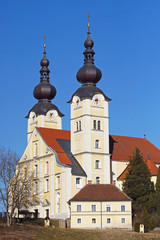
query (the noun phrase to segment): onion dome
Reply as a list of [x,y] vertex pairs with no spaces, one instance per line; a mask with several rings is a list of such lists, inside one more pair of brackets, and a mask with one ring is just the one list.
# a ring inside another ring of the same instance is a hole
[[34,92],[33,93],[35,98],[41,101],[45,100],[50,101],[54,98],[56,94],[56,90],[55,87],[50,84],[49,80],[49,76],[50,70],[48,68],[49,64],[49,60],[46,57],[46,46],[44,43],[44,54],[42,59],[40,63],[40,64],[42,67],[40,71],[40,83],[34,88]]
[[94,44],[94,43],[90,36],[90,24],[88,23],[88,34],[87,38],[84,43],[85,48],[86,48],[84,52],[83,51],[84,57],[84,66],[80,68],[77,74],[77,80],[81,83],[86,85],[87,84],[96,85],[97,82],[101,79],[102,75],[101,71],[94,65],[94,55],[95,53],[92,48]]
[[62,117],[65,115],[60,112],[60,111],[55,105],[51,103],[51,100],[55,97],[56,93],[56,88],[50,84],[49,77],[50,70],[48,69],[49,63],[49,61],[46,56],[46,46],[44,42],[44,51],[42,60],[40,62],[41,67],[42,67],[40,71],[40,82],[34,89],[33,93],[34,97],[38,100],[38,103],[34,105],[32,109],[31,109],[26,117],[27,118],[29,118],[30,112],[35,112],[36,116],[41,115],[46,115],[49,110],[56,110],[59,116]]

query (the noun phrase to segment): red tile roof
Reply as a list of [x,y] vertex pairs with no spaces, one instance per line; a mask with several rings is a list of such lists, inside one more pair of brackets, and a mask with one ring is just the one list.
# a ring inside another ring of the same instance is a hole
[[37,128],[37,129],[44,140],[49,147],[56,151],[56,152],[61,163],[61,164],[72,165],[71,161],[69,159],[66,154],[56,140],[57,139],[61,139],[70,140],[70,131],[65,130],[61,130],[46,128]]
[[[153,162],[152,160],[147,160],[147,163],[146,161],[149,170],[151,174],[151,176],[156,176],[158,172],[158,168],[157,167]],[[122,172],[122,174],[116,179],[121,180],[125,179],[126,175],[127,173],[128,175],[128,167],[130,166],[125,167],[127,168]]]
[[110,151],[112,160],[128,160],[129,158],[129,156],[133,155],[133,153],[135,150],[135,148],[139,148],[139,149],[143,154],[143,156],[145,160],[148,158],[148,154],[154,163],[160,163],[160,150],[150,142],[146,139],[142,138],[128,137],[112,135],[110,135]]
[[111,184],[87,184],[72,198],[69,201],[69,202],[74,201],[131,201],[131,199],[118,188],[115,185]]

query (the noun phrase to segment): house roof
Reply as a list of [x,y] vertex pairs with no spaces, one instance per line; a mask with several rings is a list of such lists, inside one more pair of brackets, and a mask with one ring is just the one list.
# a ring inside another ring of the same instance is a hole
[[144,138],[126,137],[124,136],[110,135],[110,147],[111,159],[114,160],[124,160],[128,161],[129,160],[129,156],[133,155],[133,153],[135,150],[135,148],[138,148],[143,154],[144,159],[146,160],[148,158],[148,154],[154,163],[159,163],[160,165],[160,150],[150,142],[146,139]]
[[[146,162],[146,163],[151,174],[151,176],[156,176],[158,172],[158,168],[157,167],[153,162],[151,159],[148,159]],[[126,174],[128,174],[128,172],[129,164],[125,169],[120,175],[117,179],[120,180],[122,180],[126,178]]]
[[131,199],[118,188],[115,185],[111,184],[87,184],[72,198],[69,201],[69,202],[74,201],[131,201]]
[[80,165],[71,152],[70,147],[70,131],[53,129],[47,128],[37,128],[37,129],[48,146],[57,152],[58,158],[61,164],[70,165],[72,168],[72,175],[85,176],[86,176],[86,174],[82,167]]

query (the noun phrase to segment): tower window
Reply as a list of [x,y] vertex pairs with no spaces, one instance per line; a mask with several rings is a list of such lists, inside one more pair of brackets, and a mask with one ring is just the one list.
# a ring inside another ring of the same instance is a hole
[[100,167],[100,160],[96,160],[95,163],[95,169],[99,169]]
[[94,120],[93,123],[93,129],[96,130],[96,120]]
[[98,121],[94,120],[93,121],[93,130],[101,130],[101,121],[99,119]]
[[100,148],[99,144],[99,140],[97,138],[95,141],[95,147],[96,149]]
[[100,121],[98,121],[98,130],[101,130]]
[[81,131],[82,130],[81,121],[77,121],[76,124],[76,131]]

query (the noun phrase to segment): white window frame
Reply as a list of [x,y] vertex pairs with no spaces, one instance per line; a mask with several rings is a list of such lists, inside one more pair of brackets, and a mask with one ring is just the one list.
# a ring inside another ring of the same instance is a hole
[[[111,224],[111,218],[107,218],[107,224]],[[109,222],[108,223],[108,221],[109,221]]]
[[[111,211],[111,205],[109,204],[107,204],[106,207],[106,212],[112,212]],[[107,209],[110,209],[109,211]]]
[[77,207],[77,212],[81,212],[82,210],[82,208],[80,204],[78,204]]
[[121,204],[121,212],[125,212],[126,210],[125,204]]
[[100,149],[100,140],[99,139],[95,139],[95,149]]
[[92,212],[96,212],[96,205],[94,204],[92,205],[91,206],[91,210]]
[[[78,177],[77,176],[75,180],[76,182],[76,188],[78,189],[82,188],[82,178]],[[78,182],[79,180],[79,184]]]
[[56,175],[56,189],[60,189],[61,180],[60,175]]
[[92,224],[96,224],[96,218],[92,218]]
[[48,175],[49,173],[49,162],[47,160],[45,163],[45,175]]
[[49,178],[45,178],[45,192],[49,192]]
[[97,159],[95,161],[95,169],[100,169],[101,167],[101,161]]
[[81,224],[82,222],[81,218],[78,218],[77,220],[77,224]]

